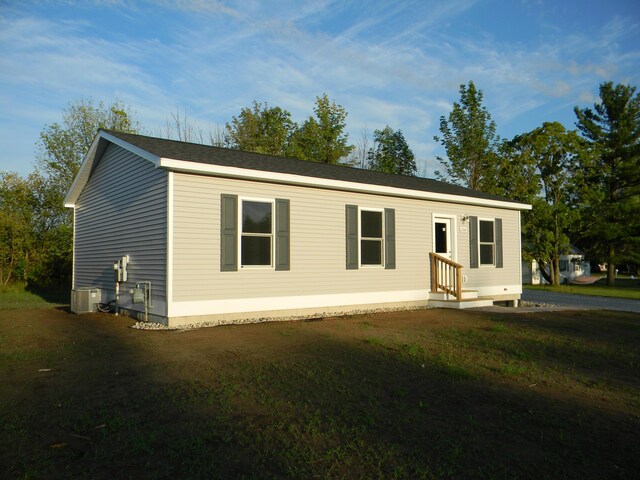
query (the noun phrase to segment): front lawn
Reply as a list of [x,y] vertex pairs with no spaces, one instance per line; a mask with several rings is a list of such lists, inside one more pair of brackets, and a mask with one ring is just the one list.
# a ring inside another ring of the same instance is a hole
[[0,320],[0,478],[428,478],[636,478],[640,466],[640,324],[636,315],[621,312],[575,311],[525,313],[439,310],[434,309],[305,321],[219,327],[187,331],[143,331],[130,329],[131,320],[102,314],[72,315],[57,308],[28,311],[4,310]]

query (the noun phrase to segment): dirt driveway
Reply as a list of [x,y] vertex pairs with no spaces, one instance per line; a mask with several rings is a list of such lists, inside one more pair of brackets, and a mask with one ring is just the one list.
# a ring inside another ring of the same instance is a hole
[[129,319],[102,314],[72,315],[62,310],[0,311],[0,478],[354,478],[632,478],[640,469],[640,328],[635,314],[587,311],[522,314],[428,310],[294,322],[221,327],[187,331],[144,331],[131,329]]

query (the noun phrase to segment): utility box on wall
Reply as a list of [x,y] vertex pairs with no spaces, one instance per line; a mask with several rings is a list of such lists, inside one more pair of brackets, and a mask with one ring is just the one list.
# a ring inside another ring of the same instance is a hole
[[72,290],[71,299],[71,311],[74,313],[89,313],[97,311],[97,306],[101,301],[101,289],[97,288],[80,288],[78,289]]

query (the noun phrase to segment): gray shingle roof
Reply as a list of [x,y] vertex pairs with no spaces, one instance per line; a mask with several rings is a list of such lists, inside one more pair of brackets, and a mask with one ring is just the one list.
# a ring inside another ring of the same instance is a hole
[[388,174],[341,165],[332,165],[230,149],[113,131],[105,130],[109,134],[159,157],[205,164],[249,169],[254,170],[280,173],[382,186],[491,200],[520,203],[506,198],[427,178]]

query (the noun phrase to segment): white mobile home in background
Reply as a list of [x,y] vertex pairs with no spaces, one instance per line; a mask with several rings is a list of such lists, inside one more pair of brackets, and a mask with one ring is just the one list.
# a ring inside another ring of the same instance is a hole
[[[586,260],[584,253],[571,244],[567,254],[560,255],[559,260],[561,283],[572,283],[576,278],[580,277],[591,276],[590,262]],[[533,285],[548,283],[541,274],[539,267],[537,262],[523,262],[522,267],[522,284],[535,284]]]

